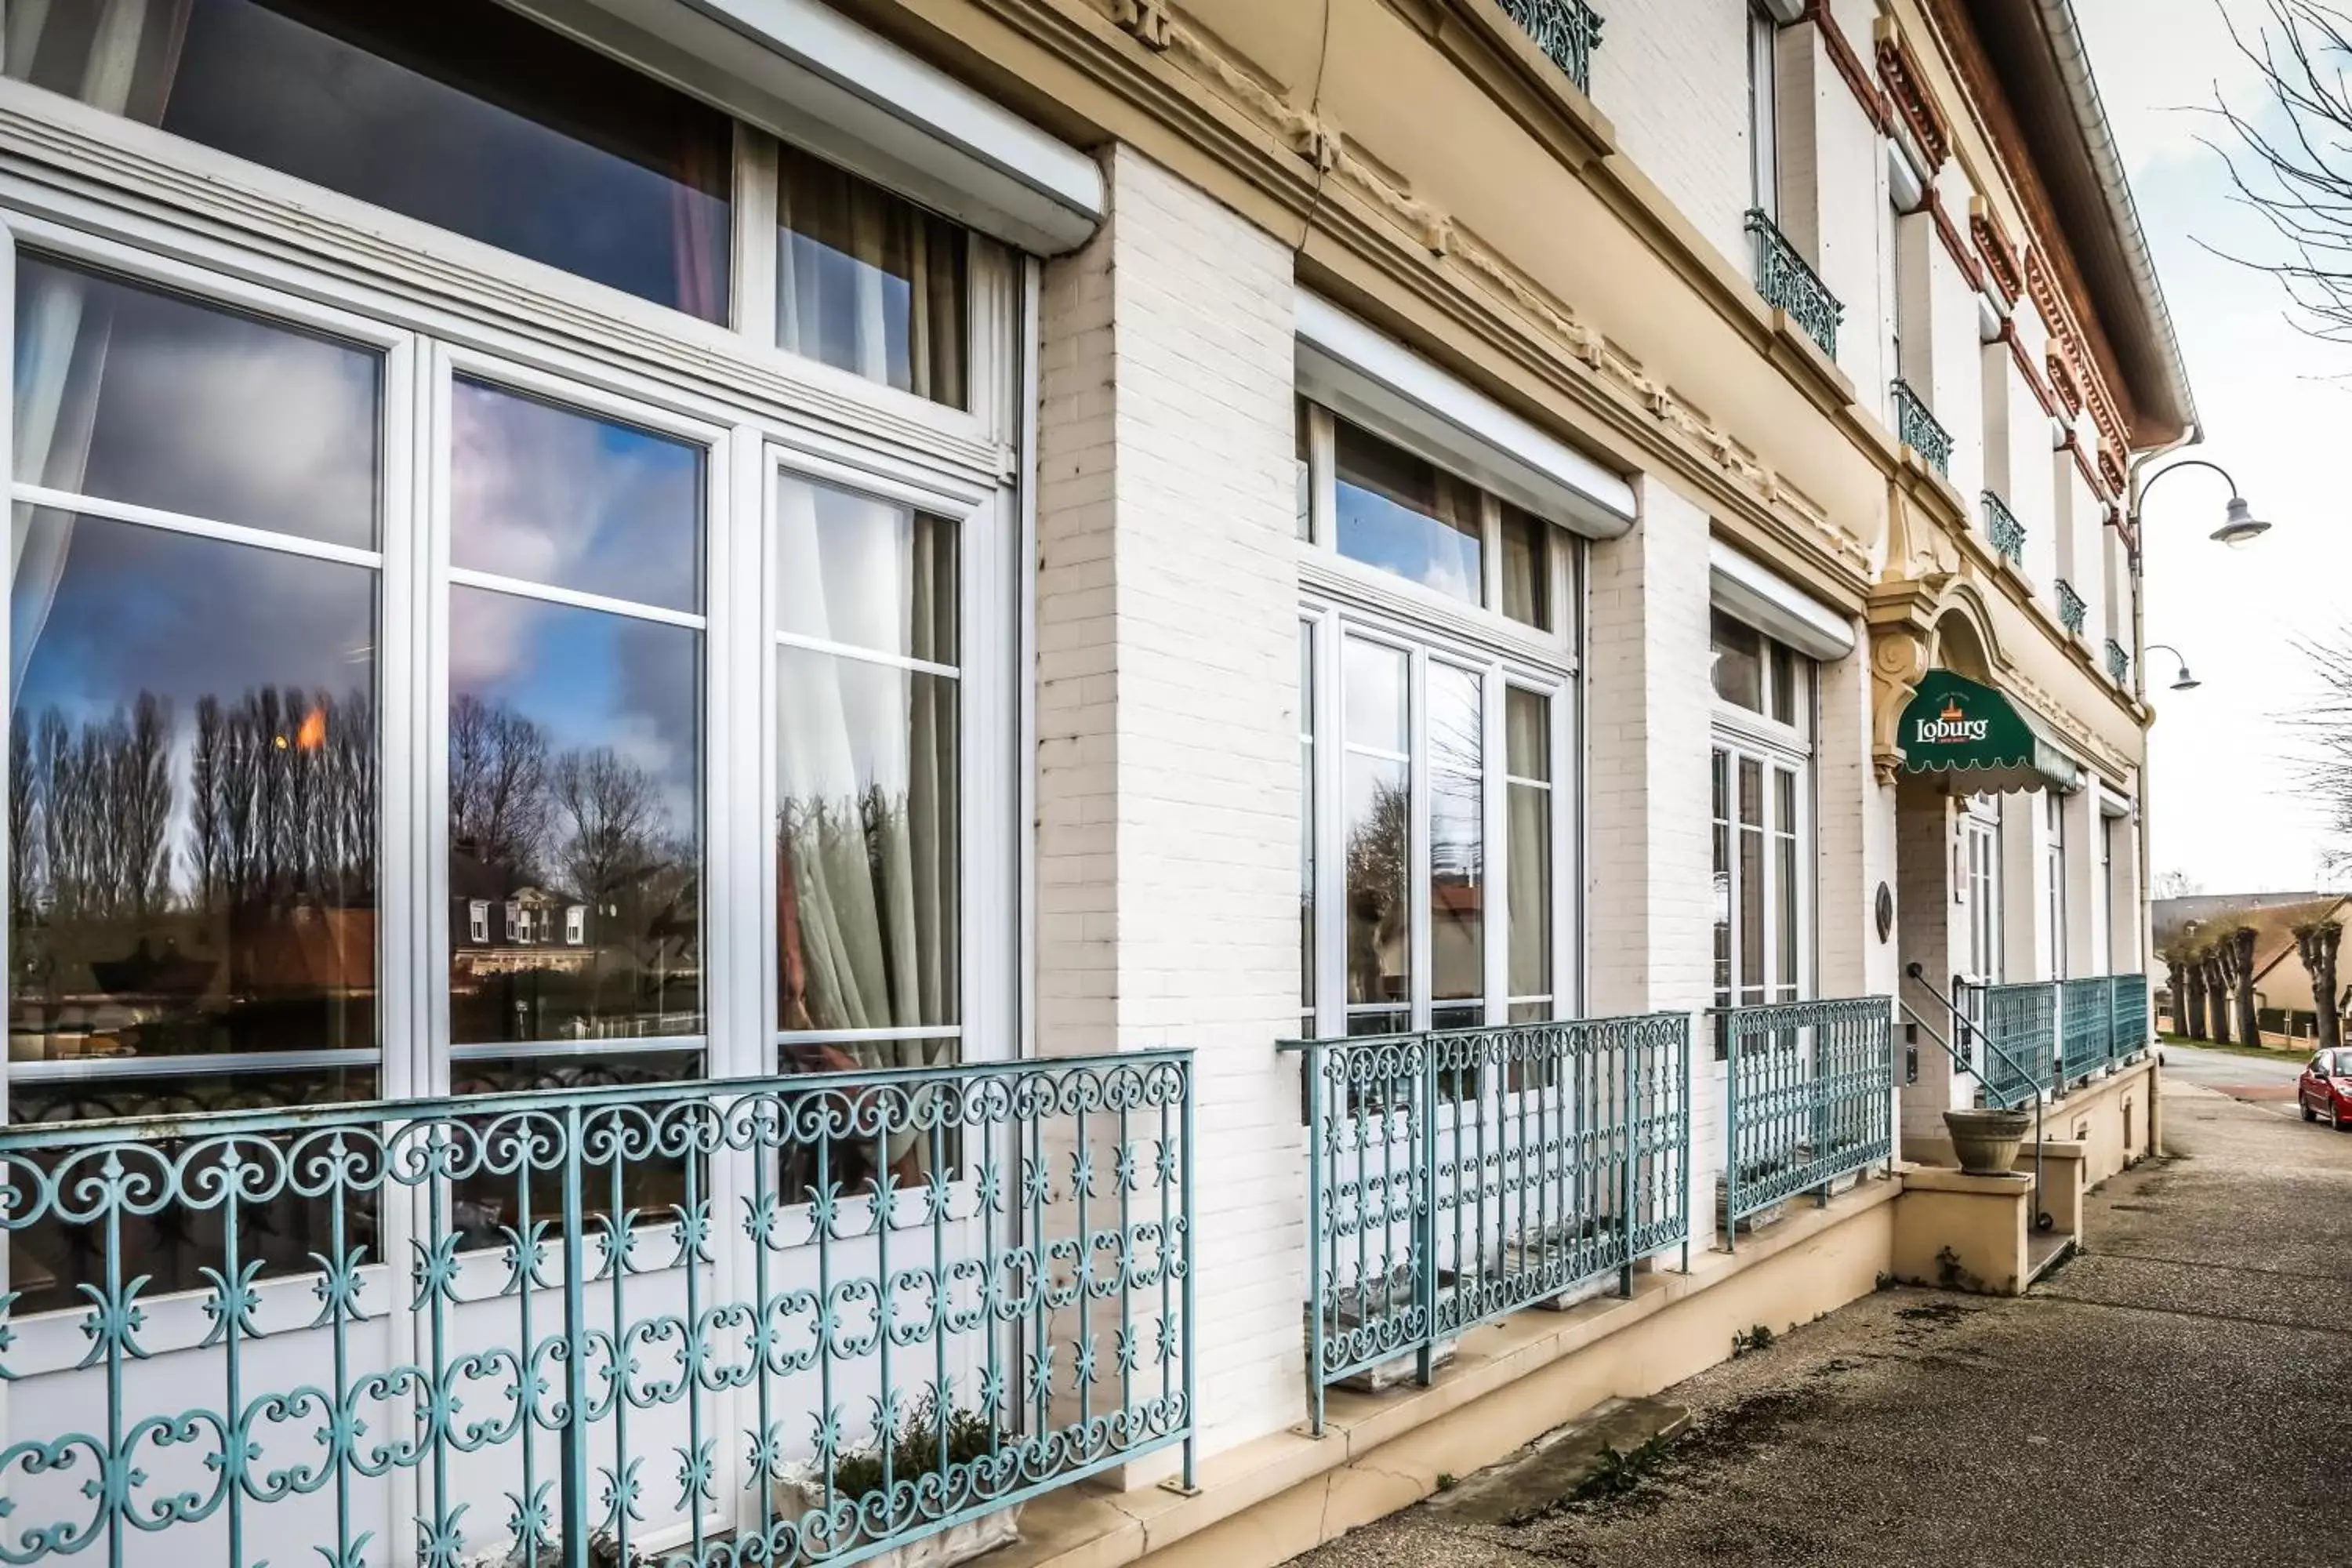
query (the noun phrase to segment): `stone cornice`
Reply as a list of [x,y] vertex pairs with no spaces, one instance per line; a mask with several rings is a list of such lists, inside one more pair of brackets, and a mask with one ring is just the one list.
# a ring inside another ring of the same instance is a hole
[[1895,111],[1922,153],[1930,170],[1939,168],[1950,153],[1950,136],[1942,117],[1922,84],[1917,68],[1898,32],[1881,31],[1876,49],[1880,78]]
[[2016,253],[2000,230],[1997,218],[1980,197],[1971,197],[1970,230],[1987,275],[2008,302],[2013,306],[2022,295],[2024,286]]
[[[1297,216],[1302,275],[1377,313],[1381,294],[1401,287],[1423,308],[1439,312],[1467,342],[1518,366],[1559,401],[1598,426],[1591,437],[1659,467],[1709,504],[1767,524],[1858,602],[1872,569],[1869,542],[1758,458],[1755,449],[1643,365],[1453,215],[1415,195],[1327,117],[1291,103],[1215,37],[1161,0],[962,0],[1133,104]],[[1794,390],[1830,415],[1833,428],[1873,461],[1892,460],[1836,368],[1780,325],[1749,284],[1614,149],[1614,128],[1490,0],[1425,0],[1399,12],[1586,184],[1720,318],[1787,375]],[[955,0],[895,0],[939,26]]]

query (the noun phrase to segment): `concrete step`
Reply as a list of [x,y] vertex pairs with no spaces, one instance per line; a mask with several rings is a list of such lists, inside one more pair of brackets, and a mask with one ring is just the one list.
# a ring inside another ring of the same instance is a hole
[[2030,1232],[2027,1240],[2027,1270],[2024,1284],[2029,1287],[2074,1253],[2079,1242],[2079,1237],[2074,1233],[2053,1231],[2049,1232]]
[[1689,1420],[1687,1409],[1651,1399],[1612,1397],[1548,1432],[1519,1451],[1432,1498],[1429,1507],[1462,1520],[1494,1524],[1518,1524],[1540,1516],[1612,1468],[1641,1464],[1640,1455],[1654,1454],[1681,1432]]

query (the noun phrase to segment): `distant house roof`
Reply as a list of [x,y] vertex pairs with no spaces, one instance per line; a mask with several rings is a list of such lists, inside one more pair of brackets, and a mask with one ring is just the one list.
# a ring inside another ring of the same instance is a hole
[[2352,894],[2308,893],[2300,895],[2258,895],[2259,901],[2207,896],[2192,900],[2161,900],[2165,904],[2197,904],[2201,908],[2174,921],[2169,935],[2161,922],[2157,927],[2159,948],[2190,928],[2210,922],[2255,931],[2253,977],[2257,982],[2283,961],[2296,955],[2295,927],[2327,918],[2346,921],[2345,907],[2352,902]]
[[2315,889],[2309,890],[2242,894],[2204,894],[2152,900],[2151,918],[2155,945],[2159,951],[2165,948],[2189,924],[2200,923],[2229,910],[2252,910],[2289,905],[2304,905],[2333,900],[2340,896]]

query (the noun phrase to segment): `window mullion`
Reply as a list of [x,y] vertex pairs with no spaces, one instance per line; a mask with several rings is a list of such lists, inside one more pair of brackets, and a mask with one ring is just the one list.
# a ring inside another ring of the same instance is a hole
[[415,742],[408,758],[415,809],[410,836],[396,848],[409,858],[411,881],[421,892],[410,987],[426,1027],[401,1048],[414,1057],[406,1093],[438,1096],[451,1092],[452,1072],[446,1045],[452,1039],[450,971],[448,734],[451,600],[449,578],[452,360],[446,346],[435,342],[423,356],[415,398],[415,447],[410,465],[417,488],[407,557],[415,568],[415,626],[422,675],[408,704]]
[[1485,1021],[1491,1025],[1507,1021],[1510,989],[1508,965],[1511,940],[1508,870],[1512,849],[1507,838],[1509,772],[1505,717],[1506,682],[1500,666],[1489,664],[1482,676],[1481,795],[1483,883],[1481,921]]
[[1415,646],[1408,658],[1408,719],[1406,735],[1412,751],[1408,769],[1410,845],[1407,879],[1409,917],[1411,1027],[1417,1030],[1430,1028],[1433,988],[1431,857],[1432,853],[1430,742],[1427,731],[1427,649]]

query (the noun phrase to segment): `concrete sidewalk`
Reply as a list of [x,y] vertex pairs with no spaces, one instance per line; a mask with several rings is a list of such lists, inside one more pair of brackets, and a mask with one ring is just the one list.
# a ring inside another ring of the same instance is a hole
[[2352,1346],[2352,1139],[2169,1079],[2165,1087],[2168,1154],[2110,1182],[2086,1206],[2090,1249],[2021,1300],[1890,1289],[1660,1395],[1693,1412],[1688,1432],[1605,1496],[1564,1499],[1523,1523],[1488,1525],[1449,1519],[1440,1505],[1415,1508],[1297,1560],[1314,1568],[1548,1563],[1822,1565],[2341,1563],[2352,1559],[2352,1415],[2338,1367]]

